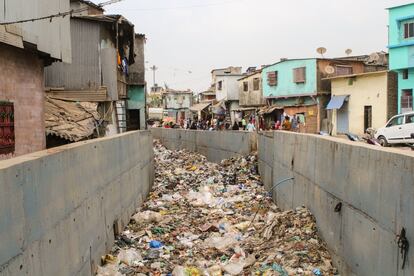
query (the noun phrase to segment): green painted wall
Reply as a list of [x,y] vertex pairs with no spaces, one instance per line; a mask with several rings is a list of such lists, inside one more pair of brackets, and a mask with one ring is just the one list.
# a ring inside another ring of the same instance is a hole
[[143,86],[132,85],[128,86],[128,99],[129,97],[128,104],[128,109],[138,109],[145,108],[145,87]]
[[[317,71],[317,59],[302,59],[300,60],[286,60],[270,66],[263,69],[262,73],[263,87],[263,91],[264,97],[294,96],[295,95],[306,95],[315,94],[317,91]],[[306,83],[295,83],[293,80],[293,69],[300,67],[306,67]],[[276,86],[269,86],[267,80],[267,72],[278,71],[278,82]]]

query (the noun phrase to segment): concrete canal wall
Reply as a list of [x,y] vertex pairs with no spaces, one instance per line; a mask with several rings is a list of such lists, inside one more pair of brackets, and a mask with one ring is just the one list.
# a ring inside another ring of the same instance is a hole
[[[402,270],[402,260],[397,244],[397,236],[403,227],[407,230],[407,236],[410,244],[414,246],[414,156],[412,152],[378,147],[327,137],[280,132],[261,133],[258,138],[259,150],[259,169],[265,183],[268,187],[282,179],[293,176],[296,180],[284,184],[275,189],[274,196],[276,203],[283,209],[293,208],[301,205],[308,206],[315,216],[322,235],[331,251],[336,257],[336,261],[343,275],[405,275],[414,275],[414,249],[409,250],[406,267]],[[340,212],[334,211],[339,202],[343,205]]]
[[121,229],[129,222],[130,217],[148,194],[153,181],[153,162],[152,139],[150,132],[133,132],[113,137],[78,143],[35,153],[0,162],[0,275],[29,275],[33,276],[56,275],[91,275],[101,256],[110,250],[114,241],[114,231]]
[[206,131],[188,130],[176,129],[152,128],[151,131],[155,139],[159,139],[168,149],[186,149],[200,153],[207,157],[210,162],[217,162],[234,156],[247,155],[251,152],[257,150],[257,133],[236,131]]

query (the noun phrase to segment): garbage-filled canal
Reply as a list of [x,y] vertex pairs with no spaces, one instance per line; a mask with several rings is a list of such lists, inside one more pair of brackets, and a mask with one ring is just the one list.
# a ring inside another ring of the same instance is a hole
[[155,141],[154,147],[156,167],[154,187],[148,199],[132,218],[126,229],[118,236],[112,252],[102,258],[103,266],[98,268],[98,275],[112,276],[129,275],[288,275],[335,275],[337,270],[332,266],[330,255],[325,244],[318,235],[315,219],[307,209],[302,207],[282,212],[275,205],[262,185],[257,170],[256,155],[225,160],[218,164],[208,162],[202,155],[186,151],[170,151]]

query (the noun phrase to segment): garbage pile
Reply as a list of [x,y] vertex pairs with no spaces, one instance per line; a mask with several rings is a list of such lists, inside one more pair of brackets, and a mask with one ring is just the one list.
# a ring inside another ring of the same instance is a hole
[[98,275],[104,276],[139,275],[157,275],[190,276],[209,275],[333,275],[337,273],[331,262],[331,258],[323,241],[319,238],[314,216],[304,207],[282,212],[274,204],[262,185],[257,169],[257,157],[253,155],[243,158],[234,158],[223,161],[219,164],[209,163],[204,156],[183,150],[179,151],[170,151],[156,141],[154,145],[156,168],[156,176],[154,186],[148,200],[132,218],[130,223],[117,239],[112,252],[102,258],[103,266],[98,268]]

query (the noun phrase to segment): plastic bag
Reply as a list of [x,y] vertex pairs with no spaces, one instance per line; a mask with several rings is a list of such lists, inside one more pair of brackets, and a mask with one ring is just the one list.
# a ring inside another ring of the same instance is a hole
[[225,250],[233,246],[238,243],[238,241],[233,233],[228,233],[230,234],[226,234],[222,237],[219,237],[215,236],[208,238],[204,241],[206,247],[210,248],[214,247],[220,251]]
[[120,273],[118,270],[116,265],[111,264],[103,267],[98,267],[97,276],[124,276],[124,274]]
[[125,250],[121,249],[119,254],[118,255],[118,260],[122,263],[126,264],[128,266],[137,266],[143,259],[140,253],[135,250],[130,248],[130,249]]
[[150,211],[145,211],[136,214],[131,218],[137,223],[143,223],[156,222],[160,222],[162,219],[162,215],[156,212]]

